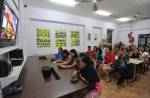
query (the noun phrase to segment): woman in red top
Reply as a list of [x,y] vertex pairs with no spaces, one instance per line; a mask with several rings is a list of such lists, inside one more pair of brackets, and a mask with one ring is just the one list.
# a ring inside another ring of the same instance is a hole
[[91,46],[88,46],[88,50],[86,51],[86,55],[90,57],[92,57],[92,53]]
[[110,49],[106,48],[105,52],[106,52],[104,59],[101,65],[103,71],[106,76],[110,76],[109,75],[108,71],[111,70],[111,66],[115,63],[115,53],[110,51]]
[[97,47],[95,46],[93,46],[92,57],[92,59],[96,60],[97,58]]

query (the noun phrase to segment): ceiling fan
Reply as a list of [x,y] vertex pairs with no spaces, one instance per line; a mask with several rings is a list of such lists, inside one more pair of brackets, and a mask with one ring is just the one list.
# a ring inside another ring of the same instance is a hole
[[133,19],[129,21],[131,24],[131,32],[129,33],[133,33],[133,26],[134,22],[141,20],[145,20],[150,19],[150,17],[141,17],[141,12],[137,12],[133,17]]
[[141,13],[139,12],[137,12],[133,17],[134,20],[143,20],[150,19],[150,17],[141,17]]
[[97,3],[102,1],[104,0],[74,0],[77,1],[79,4],[84,3],[92,3],[93,5],[93,10],[96,11],[98,10],[98,6]]

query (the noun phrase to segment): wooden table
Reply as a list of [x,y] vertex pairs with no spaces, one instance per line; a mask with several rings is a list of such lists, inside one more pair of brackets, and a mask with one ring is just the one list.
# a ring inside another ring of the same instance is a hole
[[[60,69],[55,65],[57,64],[52,64],[48,63],[50,61],[47,61],[47,64],[45,61],[41,61],[41,63],[38,59],[38,57],[28,57],[26,64],[21,76],[20,77],[20,81],[22,84],[23,88],[23,92],[17,95],[8,98],[58,98],[69,94],[86,88],[86,86],[83,82],[79,81],[78,83],[74,84],[70,83],[71,73],[72,75],[73,69]],[[51,75],[51,80],[50,78],[47,82],[44,78],[41,72],[42,65],[43,66],[53,66],[54,68],[61,78],[60,80],[55,80]]]
[[137,75],[137,65],[142,64],[144,62],[141,60],[130,58],[129,61],[129,63],[133,64],[134,66],[133,76],[131,80],[132,81],[134,81]]

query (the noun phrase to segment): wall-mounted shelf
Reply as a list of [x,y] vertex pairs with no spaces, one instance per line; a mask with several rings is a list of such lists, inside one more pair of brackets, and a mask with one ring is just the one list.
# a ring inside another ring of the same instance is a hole
[[18,79],[23,68],[26,61],[27,57],[24,57],[24,61],[23,61],[22,65],[13,67],[13,69],[10,75],[6,77],[2,78],[0,78],[1,83],[1,87],[4,88],[13,82],[17,80],[18,80]]
[[0,55],[4,54],[5,53],[16,49],[20,47],[18,46],[9,46],[11,47],[0,48]]

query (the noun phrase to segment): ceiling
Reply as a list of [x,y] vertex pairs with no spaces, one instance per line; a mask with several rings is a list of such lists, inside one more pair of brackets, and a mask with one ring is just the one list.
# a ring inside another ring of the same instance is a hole
[[97,3],[99,8],[99,9],[109,11],[113,14],[112,15],[107,17],[102,16],[98,15],[96,15],[93,11],[92,4],[90,3],[82,3],[74,7],[68,7],[60,5],[50,2],[47,0],[23,0],[26,5],[30,6],[34,6],[38,7],[51,9],[64,12],[73,14],[83,16],[99,19],[107,21],[116,22],[118,21],[114,20],[117,18],[129,16],[133,16],[138,12],[140,12],[140,17],[150,17],[150,0],[104,0],[101,2]]

